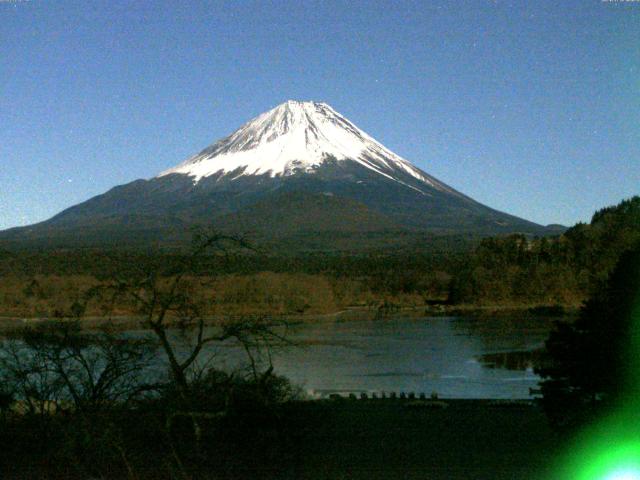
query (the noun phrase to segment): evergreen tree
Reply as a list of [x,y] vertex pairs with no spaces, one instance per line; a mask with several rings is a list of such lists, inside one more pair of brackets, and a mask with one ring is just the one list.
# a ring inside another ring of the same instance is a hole
[[546,341],[547,363],[537,371],[544,379],[541,383],[544,407],[552,423],[559,427],[573,427],[588,421],[608,407],[617,404],[632,393],[631,388],[632,369],[637,353],[632,350],[637,343],[637,332],[639,328],[638,305],[640,290],[640,244],[622,255],[608,279],[582,307],[578,318],[574,323],[560,322]]

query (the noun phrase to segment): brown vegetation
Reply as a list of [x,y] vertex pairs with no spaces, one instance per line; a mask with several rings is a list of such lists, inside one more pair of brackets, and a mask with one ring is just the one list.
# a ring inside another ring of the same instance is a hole
[[[323,314],[332,313],[351,307],[366,307],[376,310],[384,305],[425,306],[425,298],[430,298],[430,291],[397,292],[379,292],[365,279],[337,278],[320,274],[261,272],[250,274],[230,274],[216,277],[202,276],[190,276],[183,280],[183,292],[199,305],[203,314],[212,316],[223,315],[258,314],[286,315],[291,314]],[[90,290],[102,283],[91,275],[36,275],[32,277],[9,275],[0,279],[0,317],[50,318],[88,316],[104,316],[109,313],[115,316],[136,315],[137,307],[131,299],[120,298],[111,310],[111,298],[105,295],[92,298],[86,305],[86,310],[80,311],[82,301]]]

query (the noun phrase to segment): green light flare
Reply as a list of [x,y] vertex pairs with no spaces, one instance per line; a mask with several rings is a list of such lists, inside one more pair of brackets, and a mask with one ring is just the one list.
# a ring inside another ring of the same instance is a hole
[[635,409],[621,411],[585,430],[570,446],[568,455],[564,455],[556,475],[550,477],[555,480],[640,480],[640,413]]
[[585,429],[582,433],[568,448],[568,454],[563,455],[560,468],[555,470],[560,474],[550,477],[555,480],[640,480],[640,295],[638,295],[632,315],[632,329],[629,336],[628,349],[626,353],[628,360],[627,381],[621,387],[624,393],[623,399],[614,413]]
[[606,476],[604,480],[640,480],[640,469],[634,468],[626,469],[628,468],[622,468],[624,469],[619,469]]
[[614,446],[598,445],[590,451],[593,455],[583,456],[583,461],[576,465],[574,469],[564,478],[571,478],[577,480],[640,480],[640,443],[623,444],[617,447]]

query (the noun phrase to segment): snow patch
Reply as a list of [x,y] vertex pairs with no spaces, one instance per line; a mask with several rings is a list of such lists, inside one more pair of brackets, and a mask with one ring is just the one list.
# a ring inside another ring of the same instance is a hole
[[452,193],[458,193],[415,167],[410,163],[392,152],[353,124],[325,103],[294,101],[290,100],[253,119],[229,136],[224,138],[177,166],[160,173],[159,177],[171,174],[182,174],[193,177],[194,184],[206,177],[218,174],[221,178],[234,172],[233,180],[250,175],[288,176],[298,173],[313,173],[326,161],[353,161],[376,173],[424,194],[422,190],[401,180],[398,173],[406,174],[431,187]]

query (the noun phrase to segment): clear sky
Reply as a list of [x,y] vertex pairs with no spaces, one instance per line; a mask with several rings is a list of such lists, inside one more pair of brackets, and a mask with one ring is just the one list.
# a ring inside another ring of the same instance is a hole
[[395,152],[446,183],[487,205],[543,224],[588,221],[594,210],[640,192],[640,0],[379,2],[301,1],[282,2],[0,0],[0,229],[37,222],[119,184],[155,175],[231,132],[252,117],[288,99],[324,101]]

